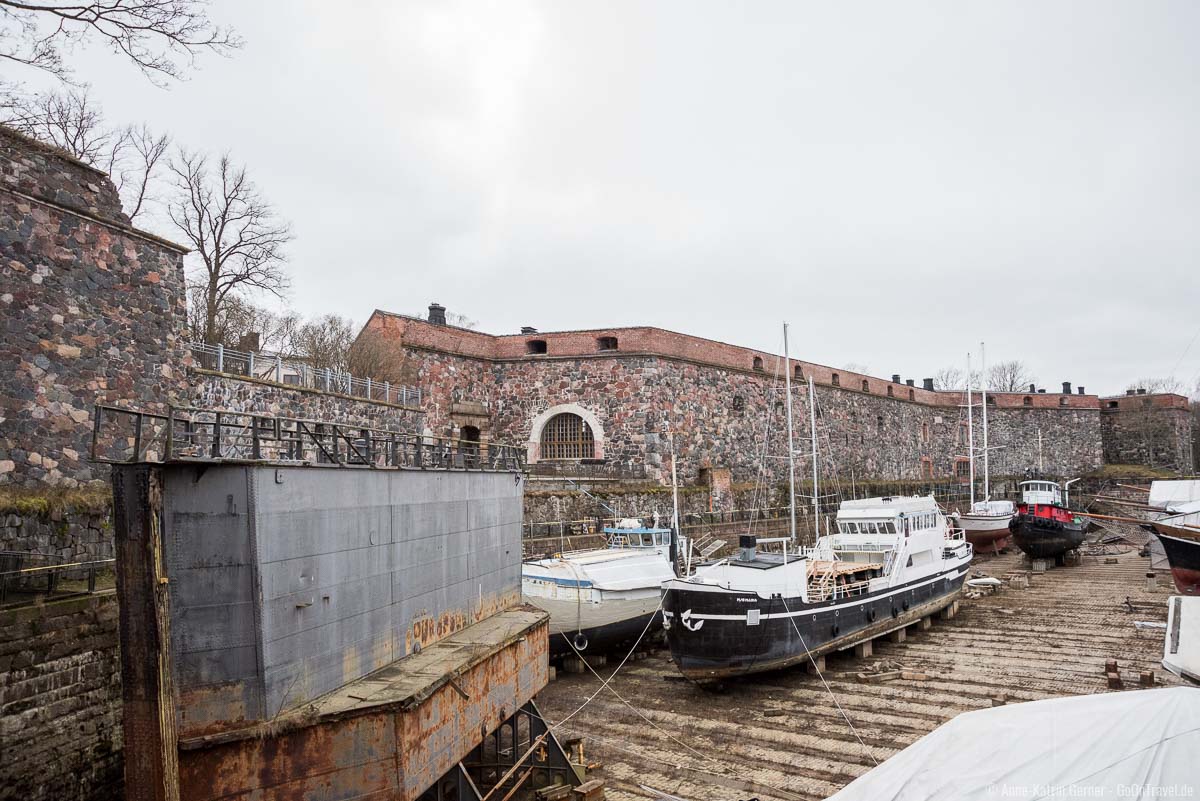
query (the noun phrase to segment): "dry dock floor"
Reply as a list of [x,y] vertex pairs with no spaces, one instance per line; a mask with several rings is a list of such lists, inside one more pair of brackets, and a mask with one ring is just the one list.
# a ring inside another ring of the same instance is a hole
[[[829,657],[824,676],[863,740],[860,745],[817,676],[798,669],[748,677],[715,694],[680,680],[664,648],[626,665],[610,685],[628,704],[606,689],[556,732],[561,737],[584,736],[587,759],[600,762],[608,799],[654,798],[640,784],[692,801],[757,798],[764,800],[824,799],[881,761],[961,712],[988,707],[998,695],[1013,703],[1067,695],[1108,692],[1104,662],[1116,659],[1126,689],[1137,689],[1141,671],[1154,671],[1158,686],[1174,686],[1180,681],[1160,667],[1164,630],[1135,628],[1134,621],[1165,622],[1171,579],[1160,575],[1155,593],[1147,590],[1148,559],[1132,552],[1084,557],[1082,564],[1033,575],[1029,589],[1006,587],[992,595],[962,600],[958,616],[924,631],[910,626],[905,643],[876,640],[872,657],[857,659],[849,652]],[[567,675],[563,671],[537,698],[542,712],[550,721],[561,721],[602,685],[593,674]],[[1029,566],[1017,553],[976,557],[972,570],[1001,578]],[[925,680],[860,681],[857,674],[899,670],[927,676]],[[620,656],[597,671],[608,678]]]

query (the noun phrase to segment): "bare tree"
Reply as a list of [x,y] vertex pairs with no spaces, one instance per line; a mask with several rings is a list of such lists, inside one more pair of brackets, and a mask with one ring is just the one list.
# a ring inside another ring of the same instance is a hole
[[842,369],[852,372],[867,375],[870,369],[864,364],[851,362],[843,365]]
[[105,0],[101,2],[86,0],[0,0],[0,58],[49,73],[63,80],[70,80],[71,72],[63,53],[83,41],[99,41],[130,61],[154,83],[180,78],[193,63],[200,52],[208,51],[224,55],[241,46],[242,42],[232,29],[212,23],[207,14],[207,3],[200,0]]
[[[277,313],[234,295],[221,308],[215,322],[214,329],[216,342],[229,349],[242,350],[242,345],[248,335],[257,335],[259,350],[279,352],[289,356],[295,333],[302,323],[299,315],[290,311]],[[204,283],[189,282],[187,289],[188,301],[187,325],[189,337],[194,341],[203,341],[206,322],[206,287]]]
[[1132,390],[1144,389],[1151,393],[1164,393],[1187,394],[1187,388],[1184,381],[1172,376],[1157,378],[1142,378],[1128,385],[1125,389]]
[[210,167],[206,156],[181,149],[168,167],[176,180],[176,195],[167,206],[170,219],[196,251],[201,263],[193,282],[202,286],[203,342],[217,345],[219,319],[226,304],[246,291],[261,291],[281,297],[289,284],[285,269],[284,246],[293,238],[290,226],[281,220],[251,181],[244,167],[234,165],[227,154],[221,156],[215,167]]
[[416,370],[406,350],[397,343],[373,329],[363,330],[351,345],[348,354],[348,371],[356,376],[367,377],[380,382],[389,382],[396,385],[416,383]]
[[338,372],[347,372],[350,352],[354,339],[354,326],[351,320],[332,314],[327,314],[300,325],[293,335],[289,351],[293,355],[305,360],[310,367],[319,370],[329,369]]
[[1018,359],[994,364],[989,367],[987,373],[987,383],[990,390],[1001,392],[1018,392],[1027,390],[1029,385],[1036,382],[1036,378],[1028,367]]
[[53,91],[32,95],[10,95],[7,103],[0,104],[0,121],[30,136],[55,146],[76,158],[108,173],[120,193],[125,210],[131,221],[136,220],[146,206],[159,175],[162,161],[171,141],[167,135],[156,135],[145,125],[113,129],[105,125],[102,111],[90,100],[88,86],[64,91]]
[[946,367],[935,372],[933,378],[934,384],[934,388],[938,390],[952,390],[965,388],[965,371],[959,368],[953,367]]

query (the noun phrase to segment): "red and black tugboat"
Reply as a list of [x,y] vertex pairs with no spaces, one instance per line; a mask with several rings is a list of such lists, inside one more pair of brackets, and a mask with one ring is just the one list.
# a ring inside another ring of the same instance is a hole
[[1021,482],[1022,500],[1009,526],[1015,544],[1032,559],[1054,559],[1057,565],[1064,564],[1066,552],[1077,548],[1083,543],[1086,529],[1086,521],[1072,512],[1063,501],[1063,494],[1059,484],[1050,481],[1037,480]]

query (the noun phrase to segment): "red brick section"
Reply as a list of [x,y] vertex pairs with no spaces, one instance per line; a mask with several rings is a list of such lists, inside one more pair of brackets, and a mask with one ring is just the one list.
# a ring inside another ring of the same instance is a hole
[[1188,410],[1190,406],[1188,398],[1182,395],[1171,393],[1145,393],[1141,394],[1110,396],[1100,398],[1101,404],[1100,408],[1104,411],[1141,411],[1147,408],[1162,409],[1179,409]]
[[[364,329],[376,331],[404,346],[490,361],[544,361],[559,358],[658,356],[773,377],[782,375],[782,359],[779,355],[653,327],[633,327],[504,335],[493,335],[452,326],[434,325],[422,319],[375,310]],[[960,392],[940,392],[894,383],[889,380],[794,359],[789,363],[793,373],[798,366],[802,378],[812,377],[815,384],[886,397],[890,386],[893,398],[942,407],[959,407],[965,403],[965,394]],[[994,406],[1005,408],[1044,408],[1095,409],[1099,406],[1096,395],[1021,393],[989,393]],[[528,353],[529,342],[534,340],[546,342],[546,354]],[[600,340],[609,337],[617,339],[617,350],[602,350]],[[761,359],[762,371],[755,370],[755,359]]]

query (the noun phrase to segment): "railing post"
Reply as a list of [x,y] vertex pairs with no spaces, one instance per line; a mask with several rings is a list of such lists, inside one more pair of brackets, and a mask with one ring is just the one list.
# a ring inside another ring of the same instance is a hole
[[275,379],[277,383],[283,383],[282,370],[282,357],[278,354],[276,355],[275,374]]
[[224,372],[224,351],[223,344],[217,344],[217,353],[216,372]]
[[174,406],[167,406],[167,418],[165,430],[164,460],[169,462],[172,458],[173,450],[174,422]]
[[256,378],[255,369],[255,355],[253,351],[248,352],[248,376],[251,378]]
[[325,388],[326,392],[331,391],[331,381],[332,373],[328,366],[325,370]]
[[390,382],[386,381],[385,380],[384,385],[385,394],[384,401],[386,403],[390,403],[390,392],[391,388],[390,386]]

